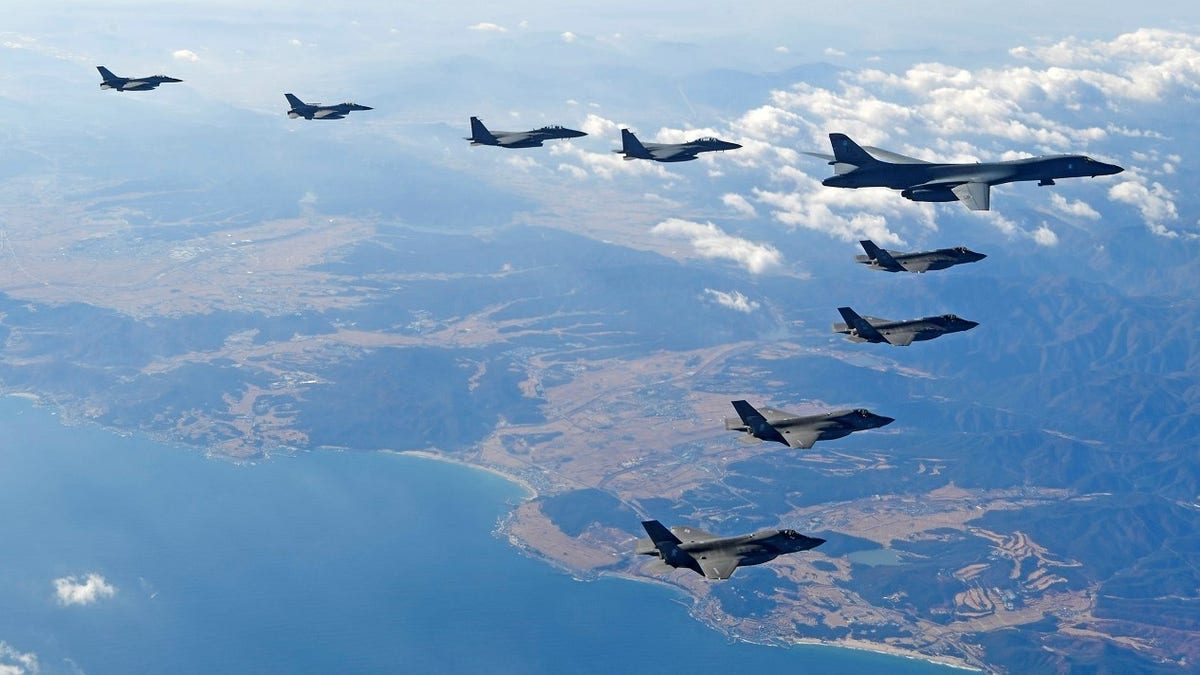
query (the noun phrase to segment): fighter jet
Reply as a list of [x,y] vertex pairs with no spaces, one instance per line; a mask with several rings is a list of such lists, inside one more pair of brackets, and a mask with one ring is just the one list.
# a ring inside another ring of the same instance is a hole
[[796,448],[809,449],[819,440],[831,440],[844,437],[854,432],[881,427],[893,422],[894,418],[878,415],[864,409],[842,410],[807,416],[799,416],[783,411],[767,408],[758,411],[744,400],[731,401],[738,414],[739,418],[725,418],[726,430],[742,431],[747,434],[740,439],[745,443],[756,443],[762,441],[774,441]]
[[307,104],[289,92],[285,96],[291,107],[287,113],[288,117],[293,119],[302,117],[308,120],[319,119],[344,119],[351,111],[361,111],[372,110],[373,108],[349,102],[326,106],[318,104]]
[[176,83],[183,80],[163,75],[158,75],[140,78],[129,78],[117,76],[104,66],[98,66],[97,69],[102,77],[101,89],[113,89],[119,91],[142,91],[154,89],[163,83]]
[[556,125],[543,127],[529,131],[517,132],[491,131],[476,117],[470,117],[472,136],[464,139],[470,141],[472,145],[487,145],[508,148],[519,148],[542,147],[544,140],[574,138],[586,136],[585,132],[575,130]]
[[977,322],[966,320],[952,314],[901,321],[894,321],[867,316],[861,316],[849,307],[839,307],[838,310],[846,323],[833,323],[832,331],[848,335],[847,340],[854,342],[886,343],[896,346],[909,346],[912,342],[930,340],[945,334],[969,330],[979,325]]
[[757,565],[774,559],[780,555],[812,549],[825,543],[824,539],[804,536],[793,530],[766,530],[751,534],[723,538],[701,530],[679,526],[668,529],[656,520],[641,522],[651,539],[637,539],[636,554],[656,556],[656,560],[647,565],[647,571],[660,573],[683,567],[690,569],[710,579],[728,579],[739,566]]
[[1058,178],[1110,175],[1123,171],[1123,167],[1098,161],[1084,155],[1050,155],[997,162],[956,164],[928,162],[872,147],[861,147],[843,133],[830,133],[833,155],[809,152],[805,154],[825,159],[834,167],[835,175],[822,181],[825,186],[846,188],[885,187],[901,191],[902,197],[919,202],[941,202],[960,201],[970,210],[990,210],[990,186],[1017,181],[1038,181],[1039,186],[1053,185]]
[[985,254],[974,252],[965,247],[945,248],[936,250],[904,253],[881,249],[870,240],[862,240],[860,243],[867,255],[856,255],[856,261],[868,265],[872,269],[894,272],[908,272],[919,273],[947,268],[959,264],[975,262],[987,258]]
[[682,144],[670,144],[642,143],[629,129],[622,129],[622,149],[612,151],[624,155],[624,160],[643,159],[664,162],[678,162],[696,160],[698,153],[739,149],[741,145],[711,137],[705,137]]

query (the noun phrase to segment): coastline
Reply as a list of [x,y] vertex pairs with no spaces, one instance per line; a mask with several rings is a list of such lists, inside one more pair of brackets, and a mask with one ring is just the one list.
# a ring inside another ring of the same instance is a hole
[[[970,672],[983,672],[985,670],[953,657],[937,657],[902,648],[860,640],[832,641],[813,638],[791,637],[774,642],[760,642],[732,633],[698,615],[695,611],[698,607],[698,599],[682,587],[665,581],[615,572],[602,572],[598,575],[585,575],[544,554],[508,533],[509,540],[517,549],[561,571],[579,581],[591,581],[604,577],[619,579],[671,589],[692,601],[689,616],[732,640],[769,647],[779,647],[788,648],[799,645],[853,650],[909,659]],[[519,486],[526,492],[523,500],[532,500],[539,496],[538,491],[525,480],[493,467],[484,466],[448,456],[438,452],[426,450],[380,450],[384,453],[416,457],[460,466],[493,474]]]

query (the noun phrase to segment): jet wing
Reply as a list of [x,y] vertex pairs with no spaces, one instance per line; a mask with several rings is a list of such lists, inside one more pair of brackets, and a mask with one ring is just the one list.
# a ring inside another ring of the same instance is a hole
[[805,449],[810,449],[820,437],[820,431],[810,427],[801,427],[785,428],[780,431],[790,448]]
[[932,263],[927,259],[911,259],[899,264],[905,269],[911,272],[923,273],[929,271]]
[[897,346],[910,346],[916,337],[916,331],[905,331],[885,332],[884,335],[888,343]]
[[697,542],[701,542],[718,539],[717,535],[695,528],[683,526],[670,527],[671,532],[682,541],[686,543]]
[[650,153],[656,160],[668,162],[679,161],[688,161],[697,159],[697,154],[693,151],[682,148],[669,148],[657,147],[648,149]]
[[728,579],[733,573],[739,565],[739,560],[733,556],[724,555],[722,556],[710,556],[703,560],[699,561],[704,573],[705,577],[709,579],[720,580]]
[[797,416],[795,414],[780,410],[771,408],[759,408],[758,411],[768,423],[774,423]]
[[314,113],[314,117],[320,119],[339,119],[345,117],[342,113],[336,110],[319,110]]
[[973,181],[960,184],[950,189],[969,210],[981,210],[985,211],[990,209],[990,184],[983,182]]

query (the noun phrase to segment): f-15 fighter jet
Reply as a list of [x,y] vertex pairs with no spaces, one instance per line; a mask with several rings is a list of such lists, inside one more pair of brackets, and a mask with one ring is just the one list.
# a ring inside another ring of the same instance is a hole
[[516,132],[500,131],[491,131],[476,117],[470,117],[472,136],[465,138],[473,145],[488,145],[509,148],[519,148],[542,147],[544,140],[575,138],[585,136],[585,132],[575,130],[556,125],[543,127],[529,131]]
[[644,159],[662,162],[678,162],[696,160],[698,153],[731,150],[741,148],[741,145],[711,137],[705,137],[685,143],[675,144],[641,143],[634,134],[627,129],[622,129],[622,149],[613,152],[623,154],[625,160]]

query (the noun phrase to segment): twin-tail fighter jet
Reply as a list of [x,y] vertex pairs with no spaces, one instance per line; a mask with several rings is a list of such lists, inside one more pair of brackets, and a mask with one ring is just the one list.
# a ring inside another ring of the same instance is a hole
[[929,271],[945,269],[955,265],[976,262],[986,258],[985,254],[975,252],[965,247],[946,248],[927,251],[910,252],[906,253],[882,249],[870,240],[862,240],[860,243],[867,255],[856,255],[856,261],[867,265],[872,269],[890,272],[902,272],[923,273]]
[[284,95],[291,106],[287,113],[288,117],[293,119],[301,117],[309,120],[344,119],[351,111],[363,111],[372,110],[373,108],[349,102],[332,105],[308,104],[289,92]]
[[98,66],[97,69],[102,76],[101,89],[113,89],[119,91],[139,91],[152,90],[164,83],[176,83],[183,80],[163,75],[159,75],[137,78],[130,78],[118,76],[104,66]]
[[586,136],[585,132],[571,129],[556,125],[547,126],[528,131],[515,132],[503,131],[491,131],[476,117],[470,117],[471,129],[472,136],[464,138],[474,145],[485,145],[496,146],[513,149],[520,148],[542,147],[544,141],[549,140],[574,138]]
[[902,197],[919,202],[941,202],[960,201],[970,210],[990,210],[990,186],[1019,181],[1037,181],[1040,186],[1055,185],[1055,180],[1061,178],[1109,175],[1123,171],[1123,167],[1098,161],[1083,155],[1049,155],[997,162],[969,163],[934,163],[871,147],[862,147],[843,133],[830,133],[833,155],[810,152],[806,154],[828,160],[836,174],[822,181],[825,186],[846,188],[883,187],[901,191]]
[[949,333],[967,331],[979,325],[977,322],[966,320],[952,314],[925,317],[917,319],[898,321],[858,315],[851,307],[839,307],[838,310],[846,323],[833,323],[833,332],[846,334],[849,341],[856,342],[887,343],[896,346],[910,346],[912,342],[930,340]]
[[715,152],[738,149],[741,145],[711,137],[705,137],[685,143],[675,144],[642,143],[629,129],[622,129],[622,149],[612,151],[624,155],[624,160],[643,159],[664,162],[678,162],[695,160],[700,152]]
[[636,554],[658,557],[647,566],[647,571],[657,573],[668,572],[682,567],[690,569],[710,579],[719,580],[728,579],[739,566],[757,565],[774,559],[780,555],[812,549],[825,543],[824,539],[808,537],[790,529],[761,531],[756,533],[723,538],[695,528],[677,526],[669,529],[656,520],[641,522],[650,539],[639,539],[636,543]]
[[878,415],[864,409],[841,410],[806,416],[801,416],[770,408],[756,409],[745,400],[731,401],[738,414],[739,418],[725,418],[725,429],[746,432],[740,440],[745,443],[757,443],[761,441],[779,442],[792,448],[810,449],[818,440],[831,440],[844,437],[854,432],[882,427],[893,422],[894,418]]

